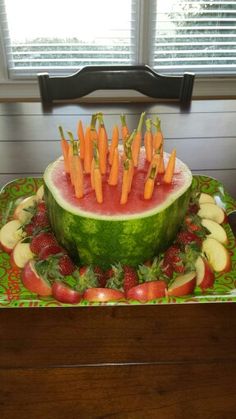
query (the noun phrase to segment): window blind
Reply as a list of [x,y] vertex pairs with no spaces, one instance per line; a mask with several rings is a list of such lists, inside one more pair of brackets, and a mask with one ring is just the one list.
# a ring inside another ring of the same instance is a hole
[[186,71],[192,71],[198,74],[235,74],[236,68],[236,1],[213,0],[209,1],[199,0],[192,1],[180,0],[159,0],[153,1],[152,14],[150,22],[152,30],[151,33],[151,54],[150,61],[152,66],[158,71],[169,73],[176,73]]
[[30,0],[0,0],[0,13],[1,25],[9,74],[9,78],[35,77],[38,72],[45,71],[55,74],[67,74],[77,70],[87,65],[128,65],[135,64],[138,50],[137,39],[137,30],[139,1],[127,0],[112,1],[108,0],[68,0],[64,3],[57,0],[41,0],[37,2]]

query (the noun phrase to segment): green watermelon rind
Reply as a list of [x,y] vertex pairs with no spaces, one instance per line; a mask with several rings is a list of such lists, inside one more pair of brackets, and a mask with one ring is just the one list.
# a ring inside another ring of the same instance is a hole
[[78,263],[88,265],[98,265],[105,269],[116,262],[120,262],[125,265],[136,266],[154,257],[167,248],[173,241],[182,222],[187,210],[191,191],[192,175],[186,176],[186,180],[183,188],[175,194],[171,195],[170,199],[165,201],[165,205],[161,205],[143,213],[136,214],[132,218],[123,216],[118,219],[110,216],[106,217],[96,214],[92,217],[90,213],[85,216],[83,212],[75,209],[74,206],[66,205],[55,192],[55,188],[51,191],[52,186],[48,180],[48,174],[50,170],[47,168],[44,178],[45,186],[45,196],[51,224],[58,241],[64,247]]

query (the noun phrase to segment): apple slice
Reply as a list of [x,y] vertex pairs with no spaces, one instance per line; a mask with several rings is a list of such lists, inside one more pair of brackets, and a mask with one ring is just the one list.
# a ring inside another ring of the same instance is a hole
[[16,244],[23,238],[24,234],[23,230],[22,229],[22,225],[20,221],[18,220],[12,220],[8,222],[1,228],[0,233],[0,243],[1,247],[5,252],[10,253],[11,253]]
[[31,251],[30,248],[30,243],[25,243],[21,241],[17,243],[13,250],[11,254],[11,263],[19,268],[23,268],[29,260],[33,259],[34,255]]
[[13,216],[14,218],[19,220],[23,223],[24,223],[30,220],[32,217],[31,213],[27,211],[27,209],[35,205],[39,200],[38,196],[36,195],[32,195],[32,196],[25,198],[19,203],[15,209]]
[[218,223],[218,224],[222,224],[225,220],[226,219],[226,215],[223,209],[217,205],[212,203],[205,203],[200,205],[200,208],[197,214],[202,218],[204,218],[209,219]]
[[41,185],[38,190],[37,189],[36,195],[40,201],[43,200],[44,196],[44,185]]
[[202,244],[202,251],[206,256],[212,268],[215,272],[228,272],[231,268],[231,257],[228,251],[224,246],[224,245],[215,239],[209,237],[204,240]]
[[185,274],[179,276],[175,278],[175,279],[171,284],[166,293],[170,296],[177,296],[175,297],[188,295],[193,293],[196,285],[196,271],[192,271]]
[[196,277],[196,284],[203,290],[207,289],[208,288],[212,288],[214,284],[215,278],[215,276],[210,264],[209,263],[205,257],[199,256],[197,259],[195,264],[197,276]]
[[199,199],[199,205],[207,203],[210,203],[215,204],[215,199],[210,195],[206,193],[201,193]]
[[216,239],[217,240],[221,243],[226,245],[228,242],[228,238],[225,230],[221,225],[214,221],[209,219],[202,219],[201,222],[202,226],[206,228],[209,232],[209,233],[207,236],[207,237]]
[[26,263],[26,264],[23,270],[22,275],[22,280],[23,284],[28,290],[41,296],[48,296],[52,295],[52,288],[50,283],[36,272],[35,265],[35,260],[31,260]]

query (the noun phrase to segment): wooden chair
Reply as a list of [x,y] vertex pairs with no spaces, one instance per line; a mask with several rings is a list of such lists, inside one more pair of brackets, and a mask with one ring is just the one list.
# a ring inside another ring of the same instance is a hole
[[137,65],[135,66],[88,66],[73,74],[68,76],[51,76],[47,73],[38,73],[38,80],[41,98],[42,103],[46,104],[59,100],[74,100],[82,97],[97,90],[108,90],[125,89],[134,90],[152,98],[177,100],[182,104],[188,104],[191,100],[195,74],[185,73],[181,76],[173,76],[161,75],[152,70],[149,66],[143,65]]

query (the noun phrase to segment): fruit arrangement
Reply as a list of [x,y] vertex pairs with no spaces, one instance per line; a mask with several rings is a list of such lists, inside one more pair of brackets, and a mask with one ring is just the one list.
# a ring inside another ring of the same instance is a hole
[[143,303],[158,299],[180,297],[194,294],[197,290],[204,293],[213,288],[217,274],[230,271],[232,262],[231,256],[227,247],[228,241],[225,225],[227,219],[225,211],[218,205],[213,196],[206,193],[195,193],[191,195],[189,206],[183,222],[177,233],[176,238],[166,251],[158,254],[153,258],[135,267],[119,263],[111,265],[105,270],[98,265],[75,264],[67,252],[58,242],[51,228],[44,198],[44,189],[42,185],[34,195],[25,198],[18,202],[14,210],[13,215],[2,227],[0,231],[0,245],[3,251],[9,254],[12,266],[20,271],[22,283],[26,289],[42,298],[54,299],[62,303],[73,304],[78,304],[84,301],[105,303],[113,301],[124,302],[135,301]]
[[[119,130],[115,124],[111,132],[111,141],[108,142],[104,121],[101,114],[93,115],[89,126],[85,127],[79,121],[77,138],[69,131],[66,135],[70,140],[66,139],[62,128],[60,127],[63,156],[48,165],[44,173],[45,196],[50,222],[58,241],[77,262],[86,265],[98,265],[105,269],[115,262],[135,267],[165,250],[173,241],[183,221],[188,206],[192,181],[192,174],[188,167],[177,157],[175,149],[170,154],[164,151],[164,139],[160,126],[160,121],[157,117],[153,122],[142,113],[139,119],[137,129],[130,133],[124,115],[122,115],[121,138],[119,140]],[[142,127],[145,121],[146,129],[142,138]],[[151,128],[154,124],[153,133]]]

